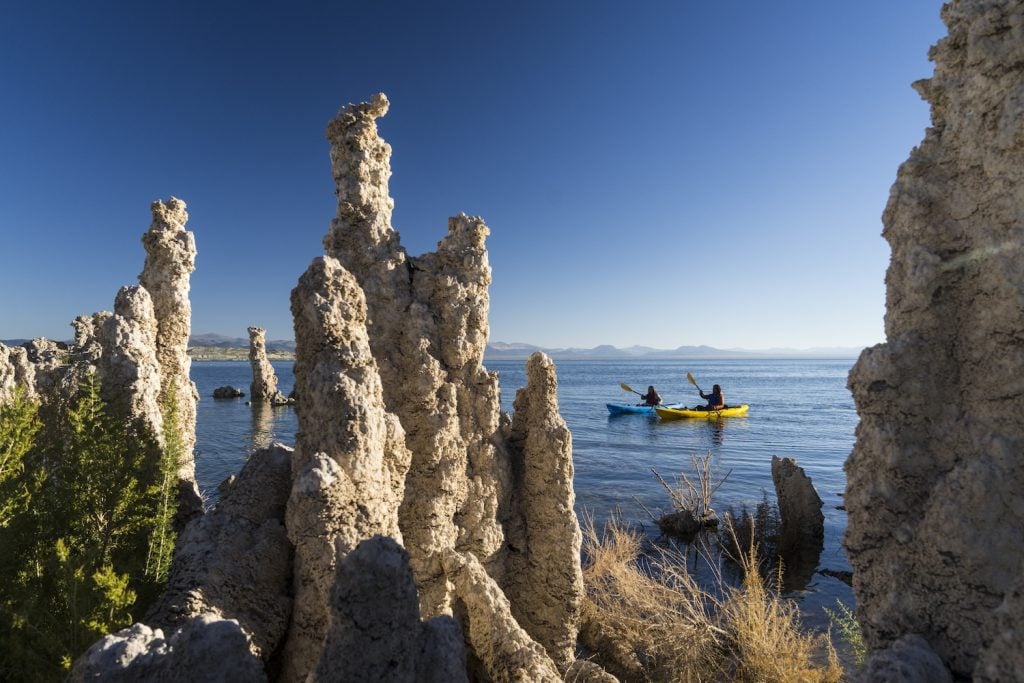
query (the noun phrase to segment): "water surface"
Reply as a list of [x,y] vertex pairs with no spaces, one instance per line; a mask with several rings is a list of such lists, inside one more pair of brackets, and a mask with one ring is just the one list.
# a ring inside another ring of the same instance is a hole
[[[616,510],[626,521],[644,525],[652,538],[658,534],[643,506],[657,515],[671,510],[667,495],[652,475],[652,467],[671,483],[681,471],[692,476],[691,456],[711,455],[716,479],[731,471],[713,503],[718,512],[744,504],[755,506],[766,492],[774,498],[770,467],[772,455],[795,458],[811,478],[824,503],[826,538],[819,568],[850,570],[840,539],[846,524],[846,512],[839,510],[846,481],[842,466],[852,447],[857,418],[845,381],[853,360],[786,360],[652,361],[564,361],[557,364],[560,411],[572,433],[577,512],[591,514],[599,524]],[[250,451],[276,440],[293,445],[297,422],[292,407],[247,406],[244,399],[212,400],[212,389],[227,383],[247,391],[251,378],[248,362],[193,362],[192,375],[201,396],[197,419],[197,479],[211,501],[221,480],[238,471]],[[610,415],[604,405],[609,402],[633,403],[637,397],[620,389],[621,382],[643,391],[652,383],[666,402],[701,403],[695,388],[685,379],[689,371],[706,392],[715,382],[721,385],[728,403],[750,403],[749,416],[715,421],[700,420],[665,421],[642,415]],[[811,625],[826,623],[820,606],[831,606],[836,598],[853,605],[851,590],[836,579],[818,574],[798,597]],[[521,361],[489,361],[487,367],[500,373],[502,409],[511,411],[516,389],[525,383],[525,364]],[[288,393],[294,384],[291,362],[273,362],[281,391]]]

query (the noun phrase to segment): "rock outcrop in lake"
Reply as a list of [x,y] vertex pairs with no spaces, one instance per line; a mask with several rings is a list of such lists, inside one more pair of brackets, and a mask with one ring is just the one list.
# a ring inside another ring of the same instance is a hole
[[250,387],[250,396],[252,401],[268,402],[274,405],[285,405],[289,400],[278,389],[278,381],[274,369],[267,358],[265,335],[265,329],[258,327],[249,327],[249,360],[252,371],[252,381]]
[[816,570],[824,544],[824,516],[822,512],[823,503],[810,478],[794,459],[772,456],[771,473],[777,497],[780,520],[777,545],[777,552],[784,565],[784,588],[788,590],[803,590]]
[[868,646],[882,659],[914,633],[916,652],[930,647],[958,679],[1009,680],[1024,670],[1024,617],[1020,606],[1021,576],[1024,568],[1024,333],[1024,8],[1022,1],[959,0],[945,5],[941,13],[950,33],[933,48],[934,76],[914,85],[931,106],[932,127],[900,169],[882,220],[893,253],[887,276],[886,343],[864,351],[848,379],[861,418],[855,448],[846,465],[849,523],[845,540],[853,569],[859,617]]

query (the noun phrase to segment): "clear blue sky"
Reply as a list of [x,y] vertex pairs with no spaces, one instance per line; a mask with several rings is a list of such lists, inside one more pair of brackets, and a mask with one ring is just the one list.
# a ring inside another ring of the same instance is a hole
[[943,34],[938,0],[835,2],[549,2],[72,2],[0,0],[0,338],[73,336],[68,323],[78,314],[111,308],[118,287],[138,282],[151,200],[175,195],[187,201],[199,252],[192,283],[193,331],[244,336],[247,325],[265,326],[271,339],[292,337],[288,293],[320,247],[335,207],[324,127],[340,106],[384,91],[393,103],[379,130],[392,146],[394,223],[411,255],[434,249],[454,213],[480,214],[491,227],[491,341],[525,341],[549,347],[642,344],[666,349],[686,344],[755,348],[869,345],[883,340],[884,274],[889,256],[879,220],[898,166],[924,135],[929,111],[909,84],[932,73],[927,50]]

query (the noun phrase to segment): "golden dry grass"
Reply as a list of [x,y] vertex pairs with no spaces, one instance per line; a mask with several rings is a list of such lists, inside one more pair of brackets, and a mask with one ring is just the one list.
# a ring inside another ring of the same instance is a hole
[[[583,573],[588,595],[583,606],[582,640],[609,671],[627,680],[668,681],[824,682],[841,680],[842,672],[827,635],[819,636],[801,632],[797,607],[770,591],[757,571],[748,571],[742,586],[719,586],[718,596],[701,588],[687,570],[685,563],[667,553],[647,558],[642,552],[641,535],[612,520],[601,535],[587,519],[583,536],[588,560]],[[817,664],[814,657],[824,654],[825,663]],[[752,548],[746,560],[756,557]]]

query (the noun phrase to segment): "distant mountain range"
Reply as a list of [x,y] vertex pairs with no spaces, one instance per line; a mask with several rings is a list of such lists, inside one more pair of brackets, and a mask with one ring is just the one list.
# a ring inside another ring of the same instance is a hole
[[[240,348],[249,349],[249,338],[231,337],[214,333],[191,334],[189,347],[199,347],[228,349]],[[295,342],[291,340],[266,340],[267,351],[288,352],[295,353]]]
[[545,348],[523,343],[491,342],[485,352],[485,359],[498,360],[520,360],[526,358],[535,351],[542,351],[555,360],[569,360],[686,359],[824,358],[843,359],[858,357],[863,347],[837,347],[804,349],[774,348],[757,350],[739,349],[721,349],[705,345],[693,346],[681,346],[674,349],[659,349],[643,346],[620,348],[608,345],[601,345],[591,348]]
[[[836,347],[803,349],[777,348],[752,350],[748,349],[721,349],[705,345],[693,346],[681,346],[674,349],[660,349],[644,346],[634,346],[620,348],[609,345],[600,345],[590,348],[551,348],[522,343],[491,342],[485,349],[485,360],[524,360],[537,351],[542,351],[555,360],[614,360],[645,359],[649,360],[698,359],[817,358],[850,359],[857,358],[863,349],[859,347]],[[249,343],[248,338],[234,337],[212,333],[201,333],[191,335],[190,344],[195,359],[219,358],[225,354],[216,351],[234,350],[232,357],[241,349],[247,351]],[[294,354],[296,343],[292,340],[267,340],[266,345],[268,354],[278,358],[283,358]],[[9,346],[19,345],[29,340],[14,339],[0,341]]]

